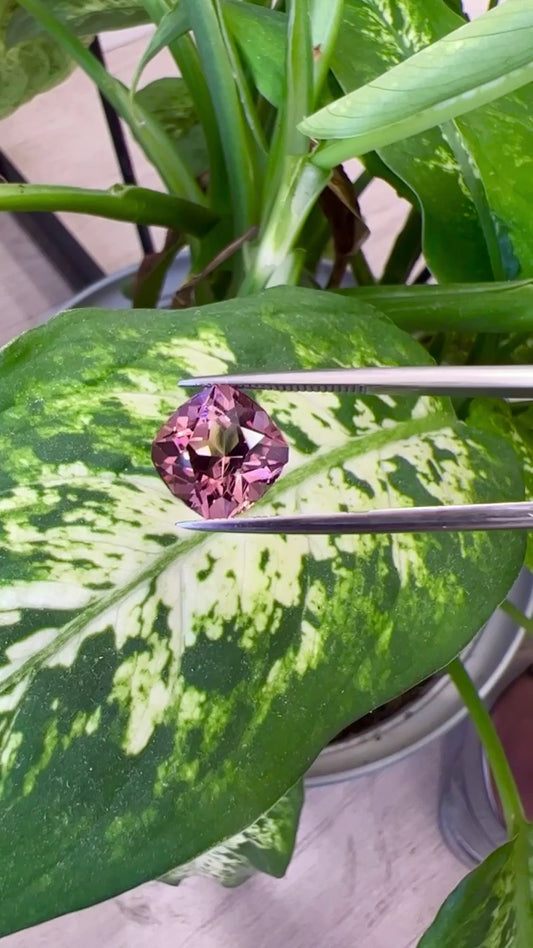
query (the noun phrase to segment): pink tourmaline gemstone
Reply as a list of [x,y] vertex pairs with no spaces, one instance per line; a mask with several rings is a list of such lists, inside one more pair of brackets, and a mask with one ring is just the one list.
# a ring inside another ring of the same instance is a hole
[[288,446],[282,434],[266,413],[255,401],[232,386],[223,384],[205,389],[178,408],[159,431],[152,445],[152,460],[158,472],[173,494],[205,518],[225,518],[238,514],[256,502],[279,476],[288,460]]

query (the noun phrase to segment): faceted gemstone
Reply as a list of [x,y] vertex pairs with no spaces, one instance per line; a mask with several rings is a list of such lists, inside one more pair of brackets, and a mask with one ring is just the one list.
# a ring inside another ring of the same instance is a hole
[[288,460],[288,446],[282,434],[267,414],[255,401],[232,386],[223,384],[205,389],[178,408],[159,431],[152,445],[152,460],[158,472],[173,494],[204,518],[225,518],[238,514],[256,502],[279,476]]

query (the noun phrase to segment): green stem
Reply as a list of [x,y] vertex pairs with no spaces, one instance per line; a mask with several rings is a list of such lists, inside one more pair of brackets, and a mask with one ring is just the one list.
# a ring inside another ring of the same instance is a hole
[[313,106],[317,107],[321,91],[327,76],[331,60],[335,47],[344,9],[344,0],[330,0],[326,3],[322,0],[309,0],[310,4],[311,34],[314,60],[313,65],[314,82],[313,97]]
[[309,0],[290,0],[288,9],[287,70],[286,97],[283,106],[283,137],[285,154],[292,155],[306,154],[309,149],[308,138],[296,128],[312,107],[313,95],[313,66],[310,11]]
[[[190,35],[182,35],[168,44],[168,48],[192,98],[198,120],[203,129],[207,148],[210,174],[209,189],[211,204],[216,211],[227,213],[228,193],[228,184],[223,151],[212,102],[196,46]],[[159,26],[171,8],[165,0],[142,0],[145,9],[155,24]]]
[[422,251],[422,215],[417,207],[412,207],[401,231],[397,237],[384,268],[383,274],[380,281],[382,285],[406,283],[413,268]]
[[453,152],[473,200],[484,236],[491,265],[494,281],[504,280],[510,275],[506,272],[501,253],[493,215],[490,208],[482,178],[474,164],[472,156],[466,147],[459,128],[454,121],[442,124],[442,132]]
[[374,285],[376,281],[365,255],[361,249],[351,260],[350,264],[354,278],[358,287],[369,286]]
[[264,189],[263,219],[269,218],[274,211],[274,204],[278,205],[278,212],[286,216],[289,212],[280,208],[277,199],[279,191],[285,187],[292,172],[290,165],[290,156],[300,156],[307,155],[309,151],[309,139],[297,130],[297,125],[311,109],[313,97],[313,62],[309,0],[290,0],[287,22],[286,77],[286,93],[280,106],[271,145]]
[[455,659],[446,667],[468,711],[485,751],[497,788],[509,837],[514,838],[523,826],[525,821],[524,813],[519,793],[504,750],[489,713],[460,659]]
[[287,282],[289,276],[294,283],[299,267],[290,265],[287,270],[287,259],[292,252],[303,227],[319,196],[327,183],[329,175],[309,162],[307,157],[287,156],[282,181],[273,201],[270,212],[262,228],[253,262],[238,295],[246,295],[257,292],[265,287]]
[[207,232],[217,220],[216,216],[206,208],[170,195],[144,188],[122,185],[118,185],[107,191],[64,186],[23,184],[0,184],[0,211],[19,212],[75,212],[115,220],[164,227],[184,231],[199,237]]
[[506,600],[501,604],[500,608],[516,622],[519,627],[523,628],[528,635],[533,635],[533,619],[528,617],[511,602]]
[[21,5],[30,13],[85,72],[121,117],[126,122],[148,158],[156,167],[169,191],[177,195],[200,204],[206,204],[205,196],[180,158],[171,140],[157,121],[137,104],[132,102],[128,89],[108,72],[83,44],[51,11],[47,4],[41,0],[20,0]]
[[215,0],[185,0],[198,50],[217,119],[228,177],[234,215],[234,228],[236,237],[258,222],[258,198],[255,171],[255,158],[251,134],[245,120],[235,81],[222,34]]
[[495,283],[397,286],[382,286],[368,287],[340,291],[345,295],[357,297],[374,305],[385,313],[399,326],[409,332],[419,331],[432,332],[485,332],[496,333],[533,332],[533,279]]

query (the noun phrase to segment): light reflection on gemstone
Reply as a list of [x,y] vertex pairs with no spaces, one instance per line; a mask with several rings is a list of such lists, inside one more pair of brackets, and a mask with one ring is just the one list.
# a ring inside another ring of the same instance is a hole
[[230,517],[244,511],[258,500],[279,476],[288,460],[288,446],[282,434],[264,410],[251,398],[230,385],[215,385],[204,390],[179,407],[158,432],[152,446],[152,460],[158,472],[173,494],[204,518]]

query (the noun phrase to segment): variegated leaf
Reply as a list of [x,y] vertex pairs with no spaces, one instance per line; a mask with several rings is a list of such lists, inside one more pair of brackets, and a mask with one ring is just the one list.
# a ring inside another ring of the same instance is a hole
[[[491,279],[492,271],[483,233],[474,202],[456,158],[443,133],[437,127],[379,150],[383,168],[394,172],[386,177],[395,185],[399,178],[407,185],[406,189],[413,202],[418,198],[424,214],[423,250],[432,272],[442,281],[470,281]],[[459,26],[464,21],[451,11],[442,0],[426,0],[422,8],[418,0],[347,0],[332,62],[332,70],[342,89],[349,92],[374,79],[388,69]],[[284,15],[279,12],[253,8],[236,0],[226,0],[225,17],[248,63],[258,87],[269,100],[278,106],[283,93],[286,28]],[[451,243],[456,251],[449,253]]]
[[72,64],[64,52],[51,39],[40,37],[30,42],[24,42],[13,49],[6,48],[5,40],[7,25],[17,5],[13,0],[0,0],[0,120],[22,104],[66,78],[72,68]]
[[239,886],[258,871],[280,878],[285,874],[293,851],[303,799],[303,782],[299,781],[277,803],[250,826],[214,848],[166,874],[160,880],[169,884],[176,885],[191,875],[207,876],[227,887]]
[[[508,0],[468,24],[459,17],[459,28],[435,43],[427,37],[425,47],[377,79],[337,100],[304,120],[299,127],[303,133],[326,142],[315,160],[324,167],[331,167],[352,156],[364,154],[453,119],[485,105],[533,81],[533,63],[531,45],[533,37],[533,7],[530,0]],[[419,33],[420,22],[424,22],[424,4],[418,4],[418,15],[411,16],[415,31]],[[401,8],[405,0],[376,0],[381,8]]]
[[[423,251],[429,266],[439,281],[450,282],[491,280],[492,272],[481,224],[471,195],[456,157],[441,130],[435,127],[380,149],[378,153],[383,161],[417,196],[423,212]],[[383,73],[458,27],[464,21],[450,10],[442,0],[427,0],[422,4],[417,0],[346,0],[343,26],[339,33],[332,69],[343,90],[347,93],[375,79]]]
[[[327,741],[343,726],[443,666],[468,642],[508,591],[523,561],[524,536],[502,533],[308,538],[178,534],[173,524],[184,512],[150,466],[150,442],[161,421],[177,406],[177,378],[226,370],[427,362],[425,350],[369,306],[329,294],[283,287],[252,297],[181,312],[105,312],[90,310],[64,314],[13,342],[0,354],[0,614],[1,632],[0,931],[5,933],[110,896],[189,861],[249,826],[293,785]],[[290,440],[291,464],[256,510],[286,512],[517,499],[524,493],[520,468],[506,440],[456,421],[448,400],[270,392],[260,399]]]
[[530,885],[533,874],[533,827],[528,823],[520,831],[518,835],[491,854],[483,863],[466,877],[444,903],[435,920],[418,944],[418,948],[528,948],[533,942],[533,892]]
[[[51,0],[47,5],[61,21],[67,24],[74,33],[81,37],[87,37],[107,31],[129,28],[149,22],[149,17],[143,4],[134,0],[73,0]],[[9,22],[7,33],[8,46],[13,46],[19,43],[34,39],[43,35],[43,28],[30,13],[17,4],[13,4],[14,10]]]
[[[501,400],[485,399],[474,399],[469,412],[469,419],[472,424],[481,428],[499,433],[513,446],[521,463],[524,477],[526,499],[533,500],[533,409],[529,407],[517,408],[513,410],[510,404]],[[528,536],[525,563],[527,567],[533,571],[533,531]]]

